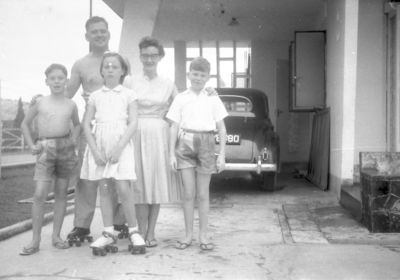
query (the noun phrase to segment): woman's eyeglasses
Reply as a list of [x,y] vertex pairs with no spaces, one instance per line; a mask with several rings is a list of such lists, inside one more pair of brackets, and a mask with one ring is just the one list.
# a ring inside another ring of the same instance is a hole
[[158,59],[160,55],[158,54],[141,54],[140,57],[142,59],[147,60],[149,59],[154,60]]

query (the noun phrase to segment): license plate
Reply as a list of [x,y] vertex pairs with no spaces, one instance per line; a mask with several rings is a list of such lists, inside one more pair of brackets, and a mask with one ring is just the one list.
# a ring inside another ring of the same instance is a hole
[[[240,145],[240,143],[241,139],[239,134],[227,134],[226,139],[226,144],[229,145]],[[216,133],[215,138],[216,144],[219,144],[220,142],[219,135],[217,134]]]

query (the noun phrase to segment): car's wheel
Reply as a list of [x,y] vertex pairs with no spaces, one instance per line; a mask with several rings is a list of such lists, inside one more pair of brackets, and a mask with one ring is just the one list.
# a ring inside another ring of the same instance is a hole
[[263,172],[262,175],[262,181],[261,186],[262,190],[267,191],[275,191],[276,189],[277,177],[277,173],[275,172]]

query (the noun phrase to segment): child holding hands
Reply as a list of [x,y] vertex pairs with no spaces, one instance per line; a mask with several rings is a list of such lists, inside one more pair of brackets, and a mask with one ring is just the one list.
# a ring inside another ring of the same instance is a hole
[[[134,201],[130,181],[136,179],[133,144],[131,139],[137,126],[137,105],[135,92],[121,85],[128,72],[128,66],[122,56],[117,53],[107,52],[103,57],[100,67],[101,74],[104,79],[104,86],[90,95],[84,119],[82,125],[88,144],[84,155],[80,178],[88,180],[94,189],[100,179],[100,205],[104,226],[103,234],[89,246],[93,249],[93,254],[105,254],[109,249],[116,251],[115,245],[117,238],[113,225],[113,213],[112,194],[109,181],[114,180],[118,196],[121,202],[128,225],[131,244],[129,248],[133,254],[145,253],[145,243],[136,226]],[[94,117],[95,122],[92,133],[91,122]]]
[[[188,77],[192,87],[176,96],[166,117],[172,121],[170,140],[170,149],[171,153],[170,160],[173,169],[177,169],[181,172],[184,190],[183,207],[186,233],[184,239],[177,242],[176,249],[185,249],[191,245],[193,236],[194,199],[197,193],[199,218],[199,238],[201,250],[212,250],[214,246],[207,237],[207,231],[209,204],[209,186],[212,173],[223,171],[225,166],[225,150],[226,128],[223,120],[228,114],[218,95],[209,93],[204,87],[209,78],[210,64],[206,59],[199,57],[191,61]],[[215,160],[215,144],[214,135],[216,129],[220,138],[220,148],[217,160]]]

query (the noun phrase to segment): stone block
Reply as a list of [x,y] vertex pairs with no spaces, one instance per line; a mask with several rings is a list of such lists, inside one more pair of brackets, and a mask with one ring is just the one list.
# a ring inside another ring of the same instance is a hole
[[391,180],[389,186],[389,193],[397,196],[400,197],[400,180]]
[[379,178],[371,180],[368,190],[370,195],[374,197],[376,197],[389,194],[389,182],[387,179],[383,178]]
[[383,210],[378,210],[376,211],[372,211],[371,214],[371,219],[369,227],[370,232],[389,232],[390,230],[390,226],[389,215],[387,211]]
[[386,210],[390,212],[394,211],[396,212],[400,212],[400,197],[392,194],[388,196],[387,201],[386,201],[384,206]]
[[375,197],[371,195],[369,199],[369,210],[372,211],[383,210],[387,201],[389,196],[385,195]]
[[390,211],[389,214],[390,228],[390,232],[400,232],[400,212],[396,211]]

